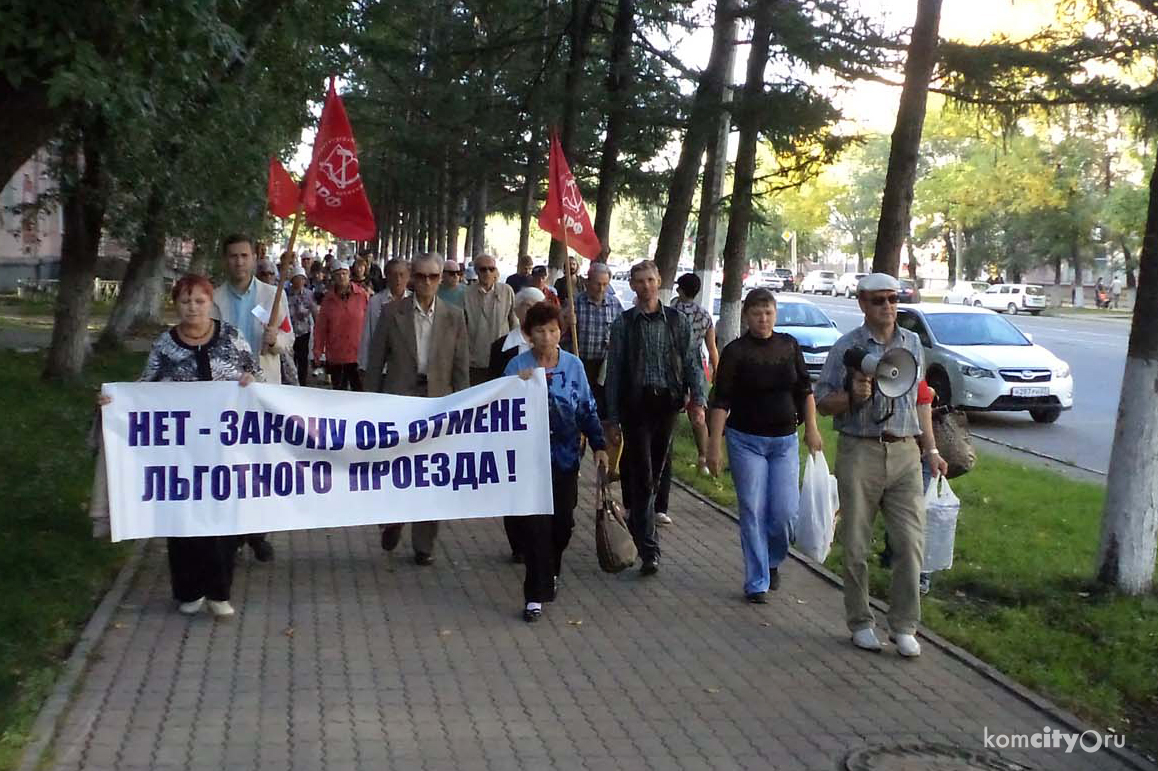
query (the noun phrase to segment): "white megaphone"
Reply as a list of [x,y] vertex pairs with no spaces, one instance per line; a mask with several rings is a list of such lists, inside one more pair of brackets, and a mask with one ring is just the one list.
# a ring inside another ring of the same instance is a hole
[[917,380],[917,363],[914,355],[904,348],[894,348],[880,355],[870,353],[863,348],[853,347],[844,352],[843,363],[849,369],[861,372],[874,380],[876,387],[883,396],[890,398],[897,398],[906,394],[915,387]]

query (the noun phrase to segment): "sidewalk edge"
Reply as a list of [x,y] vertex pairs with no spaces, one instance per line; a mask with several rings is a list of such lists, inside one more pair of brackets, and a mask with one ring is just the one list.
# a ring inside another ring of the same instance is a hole
[[[922,625],[917,631],[920,636],[961,663],[1072,730],[1079,733],[1093,729],[1082,719],[1012,679],[993,666],[926,628]],[[1105,746],[1104,751],[1139,771],[1155,771],[1158,764],[1142,755],[1127,749]],[[830,570],[800,554],[795,548],[790,548],[790,556],[801,565],[833,586],[843,590],[843,580]],[[672,481],[687,493],[704,504],[733,520],[738,521],[737,515],[703,495],[687,484],[673,476]],[[870,596],[871,606],[885,615],[888,611],[888,604]]]
[[39,712],[30,732],[30,739],[23,752],[18,771],[36,771],[57,734],[61,720],[70,705],[74,689],[87,668],[90,655],[103,637],[117,608],[127,593],[142,563],[145,550],[149,540],[138,541],[125,564],[120,570],[106,594],[89,619],[66,661],[64,669]]

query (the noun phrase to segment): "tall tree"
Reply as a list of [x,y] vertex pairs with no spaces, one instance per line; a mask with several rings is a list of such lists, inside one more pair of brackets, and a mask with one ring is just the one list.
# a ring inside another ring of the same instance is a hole
[[910,215],[929,85],[935,65],[942,0],[918,0],[917,17],[912,31],[905,68],[905,77],[892,142],[873,259],[873,271],[897,275],[899,270],[901,250],[909,232]]
[[611,48],[606,85],[609,103],[596,198],[596,212],[593,228],[601,243],[607,246],[612,210],[617,187],[619,168],[619,155],[623,133],[628,127],[627,106],[632,79],[631,47],[634,27],[635,0],[617,0],[617,7],[612,35]]

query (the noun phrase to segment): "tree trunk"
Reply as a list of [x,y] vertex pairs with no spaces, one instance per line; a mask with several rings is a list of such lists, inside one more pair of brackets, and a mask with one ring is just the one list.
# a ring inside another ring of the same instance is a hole
[[1098,580],[1129,595],[1141,595],[1152,589],[1158,551],[1158,326],[1151,323],[1158,313],[1158,168],[1157,164],[1150,178],[1149,204],[1139,265],[1139,278],[1107,482],[1107,493],[1103,515],[1097,571]]
[[485,252],[485,222],[487,214],[488,202],[487,194],[488,194],[486,176],[479,178],[475,192],[471,234],[471,259]]
[[723,253],[724,273],[720,322],[717,331],[717,346],[723,346],[740,335],[740,305],[744,268],[747,262],[746,248],[752,209],[752,190],[756,167],[756,155],[760,127],[763,121],[764,73],[768,60],[773,17],[776,0],[756,0],[754,10],[754,25],[747,65],[746,81],[736,111],[739,134],[727,235]]
[[947,262],[948,284],[950,288],[954,287],[956,283],[957,269],[957,253],[954,241],[954,233],[951,227],[946,226],[942,231],[942,235],[946,250]]
[[438,187],[438,195],[435,226],[435,250],[446,258],[447,248],[447,240],[449,197],[449,184],[446,158],[444,156],[442,168],[440,169]]
[[918,266],[912,243],[911,233],[906,236],[905,242],[908,258],[908,269],[909,279],[916,285],[918,285],[917,270]]
[[857,254],[857,272],[865,273],[865,257],[864,244],[862,240],[858,238],[854,238],[854,242]]
[[634,0],[618,0],[612,35],[608,74],[606,84],[609,104],[608,115],[599,173],[594,230],[601,244],[608,245],[610,223],[619,172],[618,155],[623,134],[628,128],[627,104],[633,75],[631,56],[631,47],[634,25]]
[[891,144],[873,261],[873,271],[897,276],[902,245],[909,232],[911,206],[922,131],[926,111],[928,87],[935,63],[942,0],[918,0],[918,9],[906,60],[904,82]]
[[74,145],[65,149],[62,165],[62,202],[63,228],[61,251],[62,263],[51,342],[43,375],[47,378],[75,378],[82,371],[88,350],[87,325],[91,308],[99,247],[109,195],[108,181],[103,165],[102,149],[105,145],[103,121],[82,128],[81,149]]
[[159,313],[164,265],[165,234],[161,220],[165,204],[162,190],[157,186],[151,191],[141,232],[127,266],[116,302],[97,343],[102,348],[120,348],[133,325],[155,317]]
[[727,148],[731,125],[731,88],[726,85],[734,66],[737,19],[731,21],[731,30],[727,36],[727,47],[723,69],[725,74],[725,86],[722,96],[723,109],[717,119],[715,136],[707,145],[701,189],[700,208],[697,222],[694,261],[694,271],[701,281],[701,304],[710,311],[714,305],[715,295],[714,275],[721,246],[719,225],[723,203],[723,187],[727,169]]
[[1137,285],[1133,263],[1133,258],[1128,246],[1125,236],[1120,236],[1120,246],[1122,250],[1124,262],[1123,263],[1126,276],[1126,284],[1127,288],[1134,289]]
[[[454,180],[448,175],[448,199],[446,223],[446,258],[450,260],[459,261],[459,233],[460,227],[459,214],[460,210],[458,197],[455,193]],[[459,266],[465,268],[465,261]]]
[[[669,185],[667,205],[660,228],[654,258],[660,270],[662,285],[671,288],[682,251],[694,192],[703,154],[717,127],[715,119],[722,106],[725,81],[729,74],[725,70],[731,47],[738,0],[717,0],[713,32],[713,41],[708,64],[701,76],[694,98],[677,165]],[[737,288],[733,299],[739,299]],[[724,298],[732,296],[725,291]]]
[[1071,253],[1070,257],[1074,275],[1072,288],[1073,296],[1073,306],[1076,308],[1084,307],[1084,282],[1083,271],[1080,258],[1081,256],[1076,234],[1071,237]]
[[[517,256],[529,255],[529,245],[533,216],[534,199],[538,176],[535,155],[539,150],[537,142],[528,146],[528,155],[520,204],[520,226]],[[536,139],[538,132],[533,132]]]

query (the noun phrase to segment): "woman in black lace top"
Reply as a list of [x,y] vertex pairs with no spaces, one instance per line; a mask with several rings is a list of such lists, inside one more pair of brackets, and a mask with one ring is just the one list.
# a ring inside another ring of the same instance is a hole
[[752,603],[766,603],[766,591],[779,588],[778,568],[788,553],[790,527],[799,506],[799,458],[797,426],[805,424],[805,442],[812,453],[823,450],[810,378],[798,343],[792,336],[775,332],[776,298],[768,289],[750,291],[743,303],[743,313],[748,332],[727,345],[722,352],[709,405],[709,436],[708,463],[714,475],[720,474],[722,442],[726,437],[730,467],[739,505],[741,543],[745,560],[745,596]]

